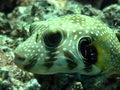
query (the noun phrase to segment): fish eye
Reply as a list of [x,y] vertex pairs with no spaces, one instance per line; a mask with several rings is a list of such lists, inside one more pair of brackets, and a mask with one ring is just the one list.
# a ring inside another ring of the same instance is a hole
[[95,47],[96,46],[91,45],[92,41],[93,40],[89,37],[85,37],[81,39],[80,40],[78,45],[78,49],[79,51],[82,55],[84,57],[85,63],[86,64],[88,65],[95,64],[97,60],[97,51]]
[[57,32],[49,32],[45,33],[44,37],[43,37],[45,45],[49,47],[54,47],[58,46],[61,40],[62,40],[62,36],[60,32],[59,31]]

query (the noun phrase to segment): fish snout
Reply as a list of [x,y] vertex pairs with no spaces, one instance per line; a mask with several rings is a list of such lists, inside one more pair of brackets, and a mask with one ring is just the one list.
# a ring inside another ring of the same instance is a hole
[[25,61],[25,57],[23,57],[17,54],[17,53],[13,53],[15,54],[15,60],[24,61]]
[[26,59],[26,58],[14,52],[15,57],[14,62],[19,68],[23,68],[23,65],[25,64],[23,64]]

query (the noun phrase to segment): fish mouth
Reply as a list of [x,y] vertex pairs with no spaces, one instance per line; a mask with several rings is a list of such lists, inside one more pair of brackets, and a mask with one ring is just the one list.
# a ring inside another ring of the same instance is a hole
[[15,57],[14,62],[19,68],[22,68],[24,64],[23,64],[26,59],[26,58],[14,52]]
[[20,54],[14,53],[15,57],[15,60],[18,60],[24,62],[25,61],[25,57],[18,55]]

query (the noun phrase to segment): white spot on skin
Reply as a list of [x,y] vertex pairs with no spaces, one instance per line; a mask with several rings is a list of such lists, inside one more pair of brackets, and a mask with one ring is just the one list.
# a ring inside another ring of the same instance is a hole
[[28,51],[29,52],[31,52],[30,48]]
[[36,50],[31,51],[34,53],[35,51]]
[[33,54],[30,54],[30,56],[33,56]]
[[27,46],[28,46],[28,43],[24,44]]
[[34,48],[34,46],[31,47]]
[[72,40],[69,41],[71,42],[67,45],[70,46],[72,45]]
[[30,45],[28,45],[28,48],[30,48]]
[[73,49],[75,49],[75,46],[72,46]]
[[41,58],[38,58],[38,60],[41,60]]
[[75,35],[74,38],[75,41],[77,39],[77,35]]
[[50,53],[50,51],[45,51],[45,53]]
[[63,43],[57,47],[59,48],[66,43],[67,39],[65,39]]
[[67,38],[69,38],[70,34],[69,36],[69,32],[67,35]]
[[40,47],[43,48],[43,46]]
[[56,51],[56,54],[60,53],[60,51]]
[[76,22],[79,22],[79,19],[77,19]]
[[38,49],[38,52],[40,52],[40,49]]
[[77,30],[73,30],[73,33],[77,32],[75,31]]
[[72,43],[72,40],[70,40],[70,43]]
[[87,33],[90,31],[86,30],[86,34]]
[[98,29],[97,33],[99,34],[100,33]]
[[70,42],[68,45],[69,46],[71,46]]
[[45,57],[45,59],[50,59],[50,57]]
[[26,54],[28,56],[31,54]]
[[92,34],[94,34],[94,32],[89,32]]
[[96,36],[98,36],[98,33],[96,33]]
[[83,27],[80,27],[80,30],[83,30]]
[[79,34],[82,34],[82,32],[79,32]]
[[87,27],[88,31],[90,30],[90,27]]
[[63,51],[66,51],[67,49],[68,48],[63,48]]
[[36,42],[33,43],[36,45]]
[[71,29],[72,28],[72,24],[70,22],[69,28]]
[[35,56],[38,56],[38,53],[36,53]]
[[59,51],[55,51],[57,52],[53,52],[50,54],[57,54],[61,52]]
[[40,54],[41,57],[45,56],[43,55],[45,54]]
[[36,45],[36,49],[37,48],[40,46]]

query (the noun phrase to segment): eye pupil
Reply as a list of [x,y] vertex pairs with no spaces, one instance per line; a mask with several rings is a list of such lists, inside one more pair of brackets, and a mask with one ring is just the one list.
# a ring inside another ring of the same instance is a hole
[[60,42],[62,38],[61,33],[59,32],[54,32],[56,33],[48,32],[50,33],[46,33],[44,36],[44,39],[45,45],[49,47],[53,47],[57,46]]
[[79,51],[85,59],[85,64],[86,62],[88,66],[89,65],[96,63],[97,59],[97,51],[95,47],[89,44],[91,44],[91,39],[88,37],[84,37],[86,38],[82,38],[79,42],[79,43],[78,47]]
[[57,34],[52,34],[47,37],[50,39],[51,43],[55,43],[59,40],[60,36],[59,33],[55,33]]

